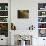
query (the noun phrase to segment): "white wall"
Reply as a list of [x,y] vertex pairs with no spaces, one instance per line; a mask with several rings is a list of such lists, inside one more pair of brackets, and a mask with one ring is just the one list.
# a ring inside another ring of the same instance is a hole
[[[32,23],[35,27],[35,30],[36,34],[32,33],[35,35],[33,36],[37,36],[37,31],[38,33],[37,28],[37,11],[38,7],[37,0],[32,1],[34,0],[18,0],[20,1],[16,0],[11,0],[11,22],[15,22],[13,23],[15,24],[17,29],[16,32],[18,31],[20,33],[19,29],[20,30],[23,30],[21,33],[23,32],[23,34],[26,29],[25,35],[30,25],[31,27]],[[28,9],[29,11],[29,19],[18,19],[17,16],[17,10],[23,10],[24,9]],[[38,41],[34,39],[36,38],[33,39],[34,42],[33,43],[34,44],[36,45],[38,43],[36,42],[35,41]],[[29,34],[30,34],[30,33],[29,32]],[[13,41],[14,41],[14,40],[13,39]]]
[[[16,0],[12,0],[11,3],[11,15],[12,15],[11,19],[12,21],[10,22],[14,22],[14,23],[16,26],[17,30],[28,30],[29,28],[29,26],[33,25],[31,24],[36,25],[35,23],[38,23],[36,22],[37,20],[37,15],[36,17],[37,13],[37,1],[35,4],[35,2],[31,0],[32,1],[28,0],[19,0],[21,1]],[[23,9],[29,10],[29,19],[18,19],[17,16],[17,10],[25,10]],[[35,20],[35,18],[36,18],[36,19]]]
[[[32,23],[35,27],[34,33],[35,32],[37,33],[34,34],[33,32],[34,36],[33,34],[34,37],[32,41],[33,41],[33,46],[42,46],[43,46],[44,41],[43,43],[43,38],[38,38],[38,29],[37,31],[38,23],[38,17],[37,19],[38,15],[38,3],[46,3],[46,0],[11,0],[11,22],[13,22],[16,26],[17,29],[16,32],[18,29],[18,32],[21,32],[19,30],[24,30],[23,31],[23,32],[26,30],[30,31],[28,29],[30,25],[31,27]],[[18,19],[17,16],[17,10],[23,10],[24,9],[28,9],[29,11],[29,19]],[[25,33],[26,33],[27,32],[25,32]],[[39,43],[39,44],[38,45],[38,43]],[[42,44],[42,45],[41,45],[41,44]]]

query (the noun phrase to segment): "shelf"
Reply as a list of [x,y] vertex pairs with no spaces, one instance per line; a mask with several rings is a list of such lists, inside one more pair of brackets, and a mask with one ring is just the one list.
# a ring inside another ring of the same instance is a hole
[[7,10],[0,10],[1,11],[9,11]]
[[46,11],[46,10],[37,10],[40,11]]
[[46,28],[37,28],[40,29],[46,29]]
[[46,23],[46,22],[37,22],[40,23]]
[[1,17],[9,17],[7,16],[0,16]]
[[7,22],[0,22],[1,23],[9,23]]
[[46,17],[46,15],[42,16],[37,16],[40,17]]

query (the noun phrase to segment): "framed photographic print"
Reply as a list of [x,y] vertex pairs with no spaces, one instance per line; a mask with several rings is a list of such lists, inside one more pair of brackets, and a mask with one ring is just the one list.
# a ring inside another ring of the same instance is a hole
[[29,10],[18,10],[17,12],[18,16],[16,17],[21,18],[29,18]]

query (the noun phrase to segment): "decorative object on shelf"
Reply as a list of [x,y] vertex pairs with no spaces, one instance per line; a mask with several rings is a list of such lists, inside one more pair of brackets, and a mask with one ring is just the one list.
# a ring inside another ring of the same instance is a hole
[[38,17],[38,22],[42,22],[43,19],[40,17]]
[[38,23],[38,28],[46,28],[46,23]]
[[8,6],[5,6],[5,10],[8,10]]
[[38,10],[46,10],[46,3],[38,3]]
[[46,11],[46,7],[45,5],[45,9]]
[[1,11],[1,7],[0,5],[0,9]]
[[38,11],[38,16],[46,16],[46,11]]
[[0,3],[0,10],[8,10],[8,3]]
[[46,17],[38,17],[38,22],[46,22]]
[[11,30],[16,30],[16,26],[12,23],[11,24]]
[[33,25],[29,27],[29,30],[34,30],[35,27]]
[[0,22],[9,22],[7,21],[8,17],[0,17]]
[[8,30],[8,23],[0,23],[0,29],[3,30]]
[[46,37],[46,29],[39,29],[39,37]]
[[45,12],[42,12],[42,15],[45,15]]
[[0,23],[0,35],[5,35],[5,37],[8,37],[8,24],[6,23]]
[[0,11],[0,16],[8,16],[8,11]]
[[44,10],[44,8],[40,8],[40,10]]
[[18,18],[29,18],[29,10],[18,10]]

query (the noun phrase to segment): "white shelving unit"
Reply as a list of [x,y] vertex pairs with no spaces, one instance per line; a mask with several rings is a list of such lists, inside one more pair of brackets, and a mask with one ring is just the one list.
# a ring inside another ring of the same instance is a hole
[[[8,45],[8,27],[9,21],[8,23],[9,18],[8,14],[9,16],[8,11],[8,2],[6,3],[2,3],[4,2],[0,3],[0,29],[1,27],[0,31],[1,29],[0,33],[0,37],[1,35],[0,40],[0,45]],[[4,29],[2,28],[5,27]],[[5,8],[5,6],[6,6],[6,7]],[[6,14],[6,12],[7,12],[7,13]],[[5,32],[5,33],[4,34],[4,32]]]
[[[46,31],[46,3],[39,3],[38,6],[38,30],[40,34],[40,30],[41,31]],[[45,34],[41,34],[40,38],[41,37],[46,37],[46,35]],[[41,8],[43,9],[40,9]],[[42,36],[43,35],[45,36]],[[45,33],[46,33],[46,32],[45,32]]]

